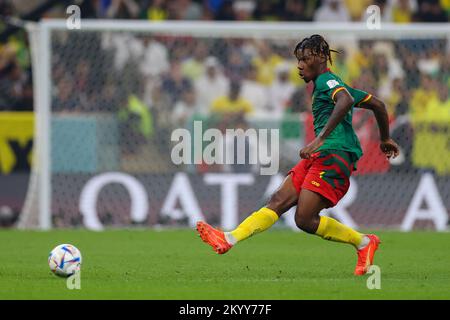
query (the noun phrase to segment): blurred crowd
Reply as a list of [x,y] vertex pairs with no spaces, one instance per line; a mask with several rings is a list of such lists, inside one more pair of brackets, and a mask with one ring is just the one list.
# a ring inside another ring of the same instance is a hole
[[[264,21],[310,21],[331,22],[360,21],[366,18],[366,8],[372,4],[379,5],[381,12],[382,21],[399,23],[418,22],[448,22],[450,11],[450,0],[270,0],[264,1],[246,0],[102,0],[80,1],[60,1],[53,7],[41,13],[45,17],[67,17],[65,10],[68,4],[75,3],[81,7],[81,18],[133,19],[164,20],[216,20],[239,21],[245,20]],[[33,105],[31,67],[27,36],[23,31],[19,31],[0,43],[0,110],[32,110]],[[0,0],[0,33],[6,28],[5,17],[21,17],[37,6],[47,2],[43,0],[15,1],[7,0]],[[193,63],[197,60],[184,56],[180,62],[192,66],[195,70],[190,72],[198,73],[200,69]],[[261,84],[267,85],[269,77],[274,77],[274,74],[258,75]],[[159,49],[157,44],[146,48],[147,54],[152,50],[160,50],[161,55],[165,49]],[[166,60],[161,66],[155,67],[165,71],[169,70],[169,64]],[[246,70],[247,78],[259,70]],[[257,68],[263,62],[255,60],[251,65]],[[239,55],[233,54],[228,60],[240,60]],[[223,92],[225,85],[223,80],[219,92]],[[217,64],[217,61],[209,59],[209,64]],[[414,64],[414,58],[409,58],[409,64]],[[225,68],[228,72],[227,61],[223,61]],[[270,64],[276,64],[273,59]],[[177,65],[170,69],[177,69]]]
[[[303,83],[297,74],[296,61],[292,52],[298,39],[262,40],[257,39],[176,37],[161,35],[150,36],[142,33],[79,33],[57,32],[52,39],[52,56],[53,110],[63,112],[103,112],[116,113],[122,125],[122,140],[144,141],[169,136],[172,128],[189,126],[194,118],[207,119],[224,127],[248,125],[243,119],[248,115],[274,120],[300,114],[305,124],[305,144],[312,138],[312,120],[310,112],[312,87]],[[412,166],[413,133],[418,123],[448,124],[450,120],[450,60],[448,39],[381,40],[355,39],[327,39],[340,54],[334,54],[331,69],[350,85],[377,95],[386,102],[394,135],[409,157],[402,162],[407,167]],[[389,1],[315,0],[257,1],[249,0],[223,1],[217,0],[201,1],[179,0],[169,1],[100,0],[80,2],[82,18],[124,18],[158,20],[179,19],[289,21],[361,21],[369,4],[377,4],[381,7],[382,20],[403,23],[424,21],[429,22],[447,22],[450,9],[450,0],[395,0]],[[33,110],[30,62],[26,34],[18,32],[0,47],[0,110]],[[378,147],[378,132],[375,121],[365,112],[355,112],[355,127],[364,144],[362,148]],[[14,14],[13,7],[6,1],[0,1],[1,14]],[[132,154],[139,150],[139,144],[124,143],[126,153]],[[65,17],[65,10],[55,9],[47,14],[53,17]],[[157,148],[170,148],[165,143],[158,143]],[[370,164],[360,167],[370,171]],[[170,154],[170,150],[163,149],[161,153]]]
[[[32,88],[31,65],[28,40],[25,32],[22,31],[0,41],[0,111],[6,111],[11,110],[16,111],[33,110],[33,93]],[[6,17],[17,17],[18,13],[14,11],[14,7],[11,1],[0,1],[0,34],[7,28]]]
[[[240,20],[277,21],[309,21],[332,22],[359,21],[365,17],[367,7],[372,4],[379,5],[383,21],[399,23],[418,22],[448,22],[448,15],[450,11],[450,1],[446,0],[266,0],[262,1],[252,0],[96,0],[92,1],[85,1],[80,5],[84,18],[106,18],[164,20],[229,20],[233,21]],[[64,16],[65,12],[56,10],[51,14]]]
[[[124,141],[156,139],[168,136],[174,128],[191,126],[193,119],[208,119],[215,128],[247,127],[244,119],[250,117],[275,121],[300,116],[306,124],[305,143],[312,139],[312,120],[310,112],[312,84],[307,85],[298,77],[295,58],[292,52],[298,39],[264,39],[175,37],[162,35],[153,36],[137,33],[93,33],[77,40],[80,34],[63,32],[54,36],[53,49],[54,110],[64,112],[117,112],[124,125]],[[450,65],[449,44],[446,38],[436,39],[375,40],[363,39],[328,39],[331,47],[340,52],[333,55],[331,70],[339,75],[348,84],[376,95],[386,102],[394,136],[409,156],[403,163],[410,168],[413,143],[413,129],[416,124],[432,123],[434,131],[447,130],[450,122]],[[378,128],[370,113],[356,110],[354,119],[355,127],[366,150],[378,150]],[[376,163],[375,172],[388,169],[388,162],[375,162],[371,154],[370,163],[361,167],[368,171]],[[129,154],[139,149],[137,144],[124,143]],[[170,154],[170,150],[163,149],[161,154]],[[166,148],[165,143],[157,143],[158,147]]]

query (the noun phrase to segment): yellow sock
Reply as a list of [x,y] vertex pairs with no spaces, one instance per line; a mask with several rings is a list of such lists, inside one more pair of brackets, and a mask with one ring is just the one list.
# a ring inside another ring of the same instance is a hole
[[265,207],[263,207],[249,216],[234,230],[228,233],[231,235],[231,240],[232,244],[246,239],[255,234],[266,230],[272,226],[278,219],[278,216],[275,211]]
[[346,243],[354,245],[357,249],[361,243],[363,239],[364,235],[341,223],[334,219],[325,216],[321,216],[319,226],[316,232],[316,234],[324,239],[333,241]]

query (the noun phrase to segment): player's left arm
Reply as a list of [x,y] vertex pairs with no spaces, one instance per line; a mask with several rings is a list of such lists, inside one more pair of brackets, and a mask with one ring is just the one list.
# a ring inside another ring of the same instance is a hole
[[399,147],[395,141],[390,138],[389,129],[389,123],[388,114],[384,102],[372,95],[371,95],[369,99],[359,104],[359,107],[367,109],[372,110],[374,114],[379,128],[380,136],[380,148],[385,155],[386,155],[388,159],[397,157],[399,153]]
[[345,117],[345,116],[351,108],[354,102],[353,98],[345,88],[343,90],[339,90],[333,97],[335,102],[335,106],[326,125],[315,139],[309,144],[300,150],[300,158],[308,159],[312,156],[310,155],[321,146],[322,146],[325,140],[329,135],[336,127]]

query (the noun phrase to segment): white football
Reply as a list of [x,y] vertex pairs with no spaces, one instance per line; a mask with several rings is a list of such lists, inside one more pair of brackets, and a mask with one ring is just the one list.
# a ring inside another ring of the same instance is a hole
[[80,270],[81,265],[82,261],[82,257],[80,251],[74,246],[70,244],[61,244],[54,248],[50,253],[48,257],[48,263],[51,271],[55,274],[62,277],[67,277],[72,275],[76,272]]

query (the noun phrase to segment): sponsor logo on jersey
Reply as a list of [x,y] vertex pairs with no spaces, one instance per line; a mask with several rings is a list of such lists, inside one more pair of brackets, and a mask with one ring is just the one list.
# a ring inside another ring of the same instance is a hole
[[319,183],[315,181],[311,181],[311,185],[312,184],[317,187],[320,187],[320,183]]
[[335,86],[339,85],[339,82],[335,80],[330,80],[326,82],[330,89],[335,87]]

